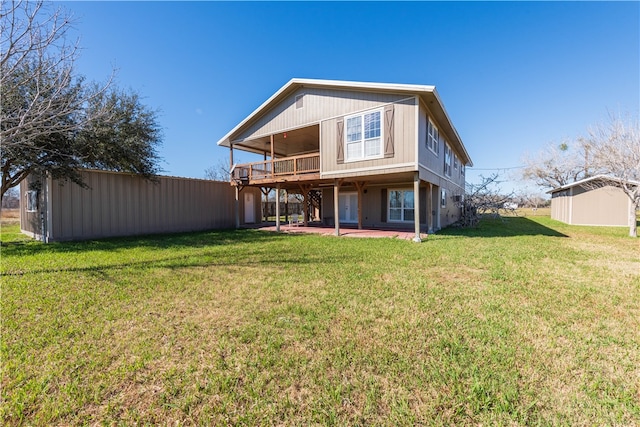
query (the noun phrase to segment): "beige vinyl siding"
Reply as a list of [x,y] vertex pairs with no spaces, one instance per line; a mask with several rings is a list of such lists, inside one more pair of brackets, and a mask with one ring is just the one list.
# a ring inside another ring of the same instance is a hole
[[[461,208],[454,198],[455,197],[463,194],[462,188],[458,185],[449,181],[441,180],[438,187],[437,202],[440,207],[440,225],[442,229],[458,221],[461,215]],[[441,207],[440,190],[444,188],[447,192],[446,203],[445,207]]]
[[[322,121],[320,132],[321,137],[320,146],[320,164],[321,176],[325,178],[336,178],[344,176],[359,176],[412,171],[416,171],[415,158],[416,131],[415,120],[415,114],[416,102],[415,98],[405,99],[394,104],[394,157],[340,163],[337,162],[337,117]],[[381,107],[381,103],[374,107]]]
[[[419,133],[418,138],[418,152],[419,164],[438,175],[444,176],[444,148],[440,142],[439,152],[437,155],[426,146],[428,119],[428,113],[425,107],[421,103],[419,107],[418,131]],[[439,125],[432,119],[437,126]]]
[[[407,94],[401,95],[367,92],[325,89],[321,88],[301,88],[290,95],[272,109],[258,119],[232,140],[239,141],[268,135],[317,123],[325,119],[375,107],[407,98]],[[297,95],[303,95],[303,107],[298,109],[295,104]]]
[[[47,222],[49,241],[76,240],[120,236],[191,231],[235,227],[235,189],[226,182],[170,177],[157,177],[157,183],[129,174],[99,171],[82,171],[83,180],[90,188],[86,189],[70,182],[48,180],[50,218]],[[41,235],[40,213],[28,213],[21,208],[21,229],[33,235]],[[244,223],[244,192],[254,192],[254,216],[257,222],[261,219],[260,189],[247,187],[239,194],[240,222]],[[44,204],[40,203],[39,208],[43,209]]]
[[551,214],[552,218],[569,224],[578,225],[619,226],[628,226],[629,199],[621,189],[610,186],[588,190],[578,185],[569,189],[558,192],[552,193]]

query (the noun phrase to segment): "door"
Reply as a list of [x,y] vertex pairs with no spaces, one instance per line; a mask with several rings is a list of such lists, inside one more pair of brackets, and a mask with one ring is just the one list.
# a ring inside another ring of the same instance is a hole
[[340,222],[345,223],[358,223],[358,202],[357,193],[344,192],[339,194],[339,218]]
[[253,193],[246,192],[244,195],[244,223],[254,223],[255,221],[254,195]]

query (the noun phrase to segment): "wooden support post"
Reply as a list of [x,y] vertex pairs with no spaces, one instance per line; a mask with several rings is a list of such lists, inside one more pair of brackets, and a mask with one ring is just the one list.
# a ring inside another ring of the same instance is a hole
[[268,221],[268,212],[267,214],[268,206],[268,198],[269,188],[267,187],[260,187],[261,192],[264,197],[264,202],[261,203],[261,210],[262,218],[265,222]]
[[238,185],[237,185],[233,188],[235,188],[235,199],[234,203],[235,223],[235,227],[237,230],[240,226],[240,219],[239,198],[239,192],[240,190]]
[[[230,162],[229,166],[231,170],[232,169],[234,164],[233,149],[233,143],[230,143]],[[233,181],[233,177],[230,172],[229,181],[231,182]]]
[[340,236],[339,223],[339,189],[342,182],[341,180],[335,180],[334,183],[334,219],[335,229],[334,233],[336,236]]
[[284,195],[285,201],[284,200],[285,208],[285,223],[288,223],[289,221],[289,202],[288,204],[289,197],[288,190],[285,189],[284,191]]
[[363,192],[366,185],[366,182],[360,181],[355,181],[354,184],[357,190],[358,206],[357,204],[358,216],[358,229],[361,230],[362,228],[362,215],[363,207],[362,209],[363,197]]
[[422,241],[420,235],[420,214],[419,216],[420,210],[420,183],[419,172],[415,172],[414,179],[414,224],[415,236],[413,239],[414,242],[419,243]]
[[279,203],[280,195],[280,184],[277,184],[276,187],[275,207],[276,223],[276,231],[279,232],[280,230],[280,201]]
[[306,184],[308,185],[299,184],[300,189],[303,195],[303,209],[304,221],[303,219],[304,226],[308,226],[309,210],[309,194],[311,189],[311,185]]

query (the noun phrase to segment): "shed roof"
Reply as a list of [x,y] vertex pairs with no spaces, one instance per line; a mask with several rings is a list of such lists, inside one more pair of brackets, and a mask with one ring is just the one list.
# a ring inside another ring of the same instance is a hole
[[547,191],[547,194],[551,194],[555,192],[565,190],[576,186],[580,186],[595,181],[609,181],[621,183],[624,182],[630,183],[634,185],[640,185],[640,182],[629,180],[625,180],[615,177],[603,174],[599,174],[594,176],[587,178],[568,184]]
[[441,129],[462,156],[465,164],[472,166],[472,161],[457,131],[453,125],[436,90],[435,86],[429,85],[401,84],[331,80],[293,78],[218,141],[216,145],[229,147],[234,138],[263,115],[292,93],[303,87],[337,89],[384,93],[402,94],[419,96],[436,117]]

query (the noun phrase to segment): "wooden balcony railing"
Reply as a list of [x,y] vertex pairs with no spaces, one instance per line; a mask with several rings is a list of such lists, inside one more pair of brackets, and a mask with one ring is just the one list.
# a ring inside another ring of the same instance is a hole
[[259,181],[310,174],[317,174],[320,170],[320,156],[318,152],[312,154],[308,154],[255,162],[237,165],[234,169],[232,179],[239,182],[248,183]]

